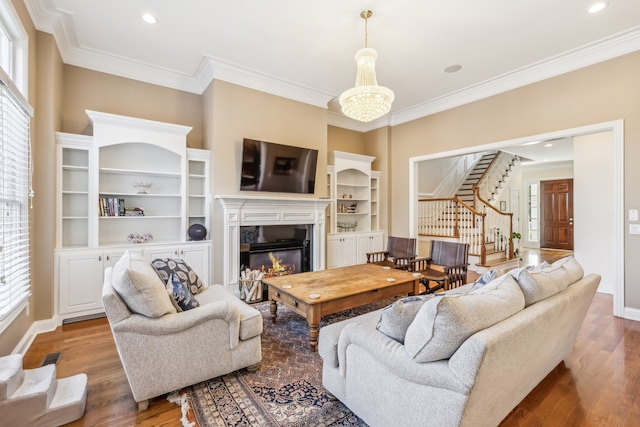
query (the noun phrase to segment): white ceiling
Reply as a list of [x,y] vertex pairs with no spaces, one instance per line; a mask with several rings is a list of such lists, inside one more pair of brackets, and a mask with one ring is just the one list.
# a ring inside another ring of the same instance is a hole
[[[609,7],[597,14],[588,14],[586,10],[596,0],[425,0],[349,0],[306,1],[302,0],[242,0],[232,1],[210,0],[24,0],[38,30],[54,34],[65,63],[200,94],[214,78],[227,81],[337,111],[335,99],[355,82],[355,52],[364,46],[364,22],[359,15],[363,9],[372,9],[374,14],[369,21],[369,46],[378,51],[377,74],[379,84],[395,91],[395,101],[390,115],[368,126],[394,125],[640,49],[640,0],[609,0]],[[330,113],[330,120],[349,128],[364,130],[360,124]],[[155,26],[142,22],[141,14],[152,12],[160,20]],[[463,66],[459,72],[448,74],[443,69],[456,64]]]

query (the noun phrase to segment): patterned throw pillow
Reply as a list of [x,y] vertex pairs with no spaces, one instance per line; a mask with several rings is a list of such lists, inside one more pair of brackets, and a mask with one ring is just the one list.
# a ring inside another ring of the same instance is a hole
[[191,293],[195,295],[201,292],[205,289],[205,285],[203,282],[191,268],[181,259],[160,258],[152,261],[152,265],[163,283],[167,283],[169,278],[172,273],[176,275],[189,289]]
[[177,277],[177,275],[172,273],[167,281],[166,288],[173,304],[178,312],[182,312],[188,310],[199,307],[199,303],[190,291],[188,287]]

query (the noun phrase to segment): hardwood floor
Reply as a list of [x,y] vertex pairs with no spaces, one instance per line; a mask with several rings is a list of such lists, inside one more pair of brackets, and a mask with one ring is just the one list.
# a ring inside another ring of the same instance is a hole
[[[640,322],[612,317],[612,295],[596,294],[577,339],[573,353],[559,365],[520,403],[502,423],[500,427],[523,426],[640,426]],[[39,366],[47,353],[62,352],[57,368],[59,377],[85,372],[88,376],[87,408],[84,417],[68,426],[180,426],[180,408],[166,400],[166,395],[153,399],[148,410],[138,413],[113,341],[112,335],[106,319],[97,319],[62,326],[53,332],[39,335],[25,356],[25,369]],[[523,262],[528,265],[546,260],[550,262],[568,254],[560,251],[523,250]]]

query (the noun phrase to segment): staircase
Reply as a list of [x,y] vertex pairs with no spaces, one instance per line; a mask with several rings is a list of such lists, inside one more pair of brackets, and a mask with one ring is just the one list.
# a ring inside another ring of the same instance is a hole
[[475,208],[474,203],[474,188],[483,176],[497,155],[497,151],[492,153],[484,154],[475,164],[471,171],[469,172],[464,181],[460,186],[456,194],[456,196],[470,206]]
[[455,193],[455,197],[424,199],[418,201],[418,235],[426,236],[451,238],[461,243],[468,243],[470,260],[477,259],[476,272],[482,272],[491,267],[503,266],[507,263],[517,263],[513,256],[512,225],[512,214],[500,211],[494,206],[519,163],[517,156],[501,151],[485,152],[471,168]]
[[50,364],[34,369],[23,369],[23,356],[18,354],[0,357],[0,424],[8,426],[53,427],[69,423],[82,417],[85,411],[87,378],[86,374],[82,373],[70,377],[56,379],[56,364]]

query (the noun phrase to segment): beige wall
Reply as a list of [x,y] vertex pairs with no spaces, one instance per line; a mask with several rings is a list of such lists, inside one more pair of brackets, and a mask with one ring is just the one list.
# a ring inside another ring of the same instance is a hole
[[350,153],[363,154],[365,153],[365,133],[341,128],[333,126],[328,126],[327,137],[327,150],[329,153],[335,151],[341,151]]
[[[393,177],[390,202],[391,216],[391,232],[396,233],[406,232],[408,228],[408,189],[409,174],[405,172],[408,159],[413,156],[442,152],[500,141],[620,119],[624,119],[624,183],[625,210],[640,207],[640,169],[634,165],[640,154],[640,84],[637,76],[640,69],[640,51],[502,94],[394,127],[392,131],[393,156],[391,166]],[[625,235],[625,306],[640,309],[640,264],[634,261],[634,254],[640,253],[640,237]],[[625,230],[629,226],[625,218]],[[424,141],[418,145],[414,141]]]
[[93,134],[85,109],[189,126],[193,128],[187,136],[187,145],[191,148],[202,148],[202,119],[202,96],[112,75],[69,65],[64,65],[64,99],[62,115],[63,132],[78,134]]
[[[241,161],[241,144],[244,137],[284,144],[318,149],[318,163],[316,181],[316,194],[312,197],[324,197],[326,192],[327,139],[326,110],[273,95],[221,81],[214,81],[204,94],[206,107],[205,115],[210,122],[211,129],[207,130],[207,148],[212,150],[212,195],[233,195],[242,194],[254,196],[266,194],[257,192],[239,191],[239,169]],[[222,207],[215,199],[213,205],[212,231],[213,241],[213,280],[221,284],[223,279],[222,260],[223,249],[222,244],[222,230]],[[269,197],[277,196],[286,197],[310,197],[306,195],[268,193]]]

